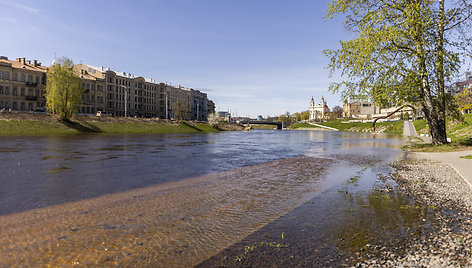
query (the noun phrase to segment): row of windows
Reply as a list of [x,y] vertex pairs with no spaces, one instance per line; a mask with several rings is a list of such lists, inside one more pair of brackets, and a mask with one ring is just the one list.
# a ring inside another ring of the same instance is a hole
[[[33,96],[40,97],[40,90],[38,89],[35,90],[31,88],[28,88],[27,90],[28,96]],[[9,95],[10,93],[9,87],[7,86],[0,86],[0,94],[2,94]],[[18,96],[18,89],[17,87],[13,87],[12,93],[14,96]],[[25,88],[21,88],[20,91],[20,96],[26,96],[26,90]]]
[[[24,82],[35,83],[40,84],[40,80],[44,86],[45,83],[45,78],[43,77],[30,75],[29,74],[27,78],[26,75],[22,73],[20,75],[20,82]],[[5,80],[10,80],[10,73],[6,71],[2,72],[0,72],[0,79]],[[18,81],[18,73],[13,73],[12,76],[12,80],[14,81]]]
[[[83,83],[82,84],[82,89],[94,91],[95,89],[95,84]],[[101,92],[102,90],[103,92],[103,85],[97,85],[97,91]]]
[[[19,102],[13,101],[11,105],[9,101],[0,101],[0,110],[10,110],[10,109],[14,111],[18,110],[21,111],[34,111],[34,103],[32,102]],[[36,110],[39,111],[44,110],[44,104],[39,102],[36,102]]]
[[[83,97],[82,95],[82,99],[84,104],[87,103],[94,103],[95,101],[95,96],[91,95],[93,96],[88,95],[84,95]],[[103,96],[98,96],[96,97],[97,103],[103,103]]]

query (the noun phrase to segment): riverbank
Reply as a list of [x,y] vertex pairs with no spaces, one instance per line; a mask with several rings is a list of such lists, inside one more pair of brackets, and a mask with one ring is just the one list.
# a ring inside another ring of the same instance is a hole
[[423,160],[411,152],[405,161],[393,165],[397,172],[393,177],[401,191],[407,196],[415,201],[416,206],[405,212],[421,215],[424,227],[423,232],[413,233],[409,239],[395,243],[382,243],[366,248],[364,259],[358,266],[383,267],[460,267],[472,265],[472,189],[460,174],[448,164]]
[[0,135],[56,135],[67,134],[90,133],[190,133],[205,133],[222,131],[227,130],[242,130],[243,126],[236,124],[221,124],[215,127],[203,122],[184,121],[180,122],[167,120],[146,118],[117,117],[82,115],[75,115],[71,120],[67,121],[57,120],[54,116],[46,114],[25,113],[3,112],[0,115]]
[[[336,129],[340,131],[359,132],[372,132],[372,123],[351,123],[339,120],[332,120],[334,121],[320,122],[316,123],[318,124],[327,127]],[[401,135],[403,132],[403,121],[394,121],[392,122],[380,122],[376,123],[376,132],[382,133],[395,134]],[[306,130],[314,129],[318,130],[323,128],[307,123],[297,123],[290,127],[293,129]]]

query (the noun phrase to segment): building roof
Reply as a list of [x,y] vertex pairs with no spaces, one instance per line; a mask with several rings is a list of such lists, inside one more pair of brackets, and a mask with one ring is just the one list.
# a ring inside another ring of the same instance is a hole
[[36,65],[34,64],[35,60],[31,61],[26,61],[26,59],[24,58],[20,58],[15,61],[10,60],[5,57],[0,57],[0,63],[3,63],[11,66],[14,68],[18,69],[33,70],[31,71],[46,72],[48,69],[48,67],[40,65],[42,64],[36,61]]
[[[130,73],[113,70],[109,68],[106,68],[102,66],[98,67],[86,64],[83,64],[83,65],[102,73],[104,73],[108,71],[112,71],[113,72],[118,76],[123,78],[127,78],[132,79],[141,77]],[[150,78],[145,78],[143,77],[146,83],[153,83],[157,84],[157,83],[154,79]]]

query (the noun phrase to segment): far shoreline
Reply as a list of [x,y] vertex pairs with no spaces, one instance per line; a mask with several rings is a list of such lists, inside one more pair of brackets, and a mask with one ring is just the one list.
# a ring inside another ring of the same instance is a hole
[[51,114],[44,114],[21,112],[0,112],[0,136],[45,136],[58,135],[81,134],[85,133],[92,134],[157,134],[180,133],[208,133],[234,130],[239,131],[244,129],[244,126],[237,124],[223,123],[213,126],[207,122],[191,121],[176,121],[163,119],[153,118],[119,117],[87,115],[75,115],[69,120],[60,120]]

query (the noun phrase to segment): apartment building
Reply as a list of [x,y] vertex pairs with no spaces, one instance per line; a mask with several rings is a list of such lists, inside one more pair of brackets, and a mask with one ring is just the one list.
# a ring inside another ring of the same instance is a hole
[[162,91],[161,98],[161,111],[164,116],[161,118],[191,120],[206,121],[208,116],[208,101],[207,94],[191,88],[187,88],[179,86],[176,87],[168,84],[161,83],[160,87]]
[[193,89],[187,89],[189,90],[190,98],[190,118],[193,120],[202,121],[206,121],[208,116],[208,101],[207,94]]
[[104,89],[103,104],[104,102],[103,112],[116,116],[157,117],[161,117],[160,108],[160,87],[153,79],[145,78],[124,72],[118,72],[107,68],[99,67],[83,64],[79,64],[75,67],[82,72],[95,78],[104,81]]
[[[172,119],[198,120],[203,122],[207,119],[209,108],[214,112],[214,103],[208,100],[207,94],[191,88],[177,87],[162,83],[158,83],[154,80],[124,72],[115,71],[108,68],[91,66],[86,64],[78,64],[74,66],[74,71],[80,79],[81,87],[83,91],[82,102],[78,113],[93,114],[99,112],[116,116],[156,117]],[[0,110],[15,111],[28,111],[45,112],[45,100],[46,74],[48,67],[42,65],[36,60],[30,61],[25,58],[18,58],[14,61],[2,56],[0,60]]]
[[0,110],[15,111],[45,111],[45,106],[44,91],[46,83],[46,75],[47,67],[42,66],[37,60],[30,61],[25,58],[18,58],[14,61],[8,59],[8,57],[0,56]]

